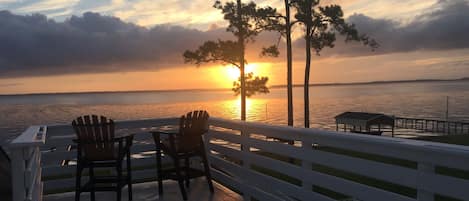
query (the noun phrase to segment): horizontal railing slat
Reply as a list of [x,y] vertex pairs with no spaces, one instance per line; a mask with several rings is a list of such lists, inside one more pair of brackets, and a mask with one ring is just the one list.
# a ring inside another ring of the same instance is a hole
[[[343,134],[331,132],[322,132],[317,134],[319,135],[321,140],[324,144],[363,152],[367,153],[371,153],[413,161],[425,162],[450,167],[460,168],[469,170],[469,148],[466,146],[445,144],[432,142],[393,138],[381,136],[353,135],[349,134]],[[331,133],[339,138],[335,139],[329,137]],[[328,136],[324,134],[329,133]]]
[[429,192],[434,192],[434,193],[451,197],[463,200],[467,200],[469,197],[469,184],[468,180],[459,179],[459,178],[450,177],[442,175],[425,173],[420,173],[418,179],[419,183],[417,184],[419,188],[423,189]]
[[[413,169],[373,161],[341,155],[318,150],[312,150],[304,155],[309,155],[309,157],[302,158],[302,159],[312,163],[319,164],[330,167],[336,169],[345,171],[365,176],[376,179],[410,187],[416,186],[417,181],[417,177],[418,171]],[[333,158],[335,160],[330,160]]]
[[247,170],[225,160],[213,155],[210,155],[212,164],[223,169],[223,171],[226,171],[240,179],[241,179],[247,184],[263,190],[274,194],[283,193],[287,195],[305,200],[332,201],[332,199],[319,194],[315,193],[311,190],[310,192],[304,191],[303,192],[302,188],[286,182],[255,172],[251,170]]

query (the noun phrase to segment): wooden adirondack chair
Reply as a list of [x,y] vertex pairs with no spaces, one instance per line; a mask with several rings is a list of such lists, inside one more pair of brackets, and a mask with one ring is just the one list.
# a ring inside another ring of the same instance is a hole
[[[77,157],[76,180],[76,189],[75,200],[79,201],[81,192],[91,192],[91,201],[95,201],[95,191],[115,191],[117,194],[117,200],[121,201],[121,191],[124,186],[128,185],[129,200],[132,200],[131,166],[130,149],[132,142],[132,136],[118,137],[115,136],[115,128],[114,121],[103,116],[89,115],[80,117],[71,122],[77,136],[76,140],[73,141],[77,143]],[[96,176],[94,172],[95,168],[115,168],[117,175],[107,176]],[[81,179],[82,172],[85,168],[89,168],[89,182],[82,186]],[[127,164],[127,174],[123,176],[122,165],[125,157]]]
[[[204,143],[201,136],[208,131],[208,120],[209,116],[206,111],[195,111],[187,113],[180,118],[179,133],[156,132],[152,132],[155,142],[157,153],[157,166],[158,186],[159,194],[163,195],[163,189],[162,182],[164,178],[177,180],[184,200],[187,200],[187,196],[184,184],[184,180],[188,189],[189,185],[189,180],[196,177],[205,176],[207,180],[210,191],[213,193],[213,185],[211,180],[210,169],[204,147]],[[173,159],[174,164],[174,168],[163,170],[161,163],[162,152]],[[201,157],[204,167],[203,171],[196,169],[190,168],[189,161],[193,157]],[[181,165],[179,160],[184,160],[185,164],[183,168]],[[167,135],[169,137],[165,139],[161,138],[161,134]]]

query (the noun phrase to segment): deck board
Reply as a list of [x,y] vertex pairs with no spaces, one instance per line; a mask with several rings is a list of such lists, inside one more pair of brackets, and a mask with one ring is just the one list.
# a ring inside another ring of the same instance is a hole
[[[210,193],[205,179],[201,178],[197,179],[191,180],[191,187],[188,191],[189,201],[241,201],[242,197],[238,194],[216,182],[213,181],[215,192],[212,196]],[[181,201],[182,199],[177,183],[173,181],[166,181],[163,183],[164,189],[164,196],[159,196],[157,190],[157,182],[151,182],[136,184],[133,187],[133,200],[138,201]],[[75,193],[73,192],[48,195],[44,196],[44,201],[73,201]],[[96,192],[96,200],[103,201],[112,201],[116,200],[116,194],[113,192]],[[89,201],[90,199],[89,193],[82,193],[80,201]],[[122,201],[127,201],[127,188],[125,187],[122,193]]]

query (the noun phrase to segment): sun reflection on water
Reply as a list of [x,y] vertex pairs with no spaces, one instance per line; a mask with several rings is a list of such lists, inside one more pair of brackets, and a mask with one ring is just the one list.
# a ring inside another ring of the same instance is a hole
[[[264,121],[269,118],[268,117],[268,109],[267,100],[265,99],[247,98],[246,101],[246,116],[248,121]],[[223,102],[222,106],[225,113],[224,115],[231,117],[233,119],[239,119],[241,114],[241,101],[239,97],[237,97],[237,98],[229,100]]]

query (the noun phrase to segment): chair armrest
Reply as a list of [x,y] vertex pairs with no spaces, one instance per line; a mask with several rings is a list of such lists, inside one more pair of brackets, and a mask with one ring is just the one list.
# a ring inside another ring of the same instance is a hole
[[133,139],[134,137],[133,135],[129,135],[129,136],[124,137],[125,141],[124,150],[125,148],[126,152],[130,151],[130,147],[131,147],[133,143]]
[[161,141],[161,137],[160,136],[161,134],[166,135],[167,135],[170,141],[171,146],[172,148],[175,147],[175,136],[179,134],[180,133],[172,132],[156,131],[152,131],[149,133],[152,133],[154,140],[155,145],[157,149],[157,150],[161,149],[160,145]]
[[179,133],[174,132],[170,132],[158,131],[153,131],[149,132],[151,133],[154,139],[156,145],[157,142],[160,142],[161,138],[159,137],[163,134],[164,135],[170,136],[169,137],[177,135]]
[[175,135],[179,134],[175,132],[171,132],[159,131],[151,131],[150,134],[151,132],[154,136],[155,134],[162,135],[160,134],[169,135]]
[[[76,144],[93,144],[95,143],[104,142],[104,141],[98,140],[94,141],[90,140],[86,140],[72,139],[72,142]],[[105,140],[107,141],[112,142],[119,142],[124,140],[122,139],[126,139],[130,136],[125,136],[127,137],[115,138],[109,140]]]

